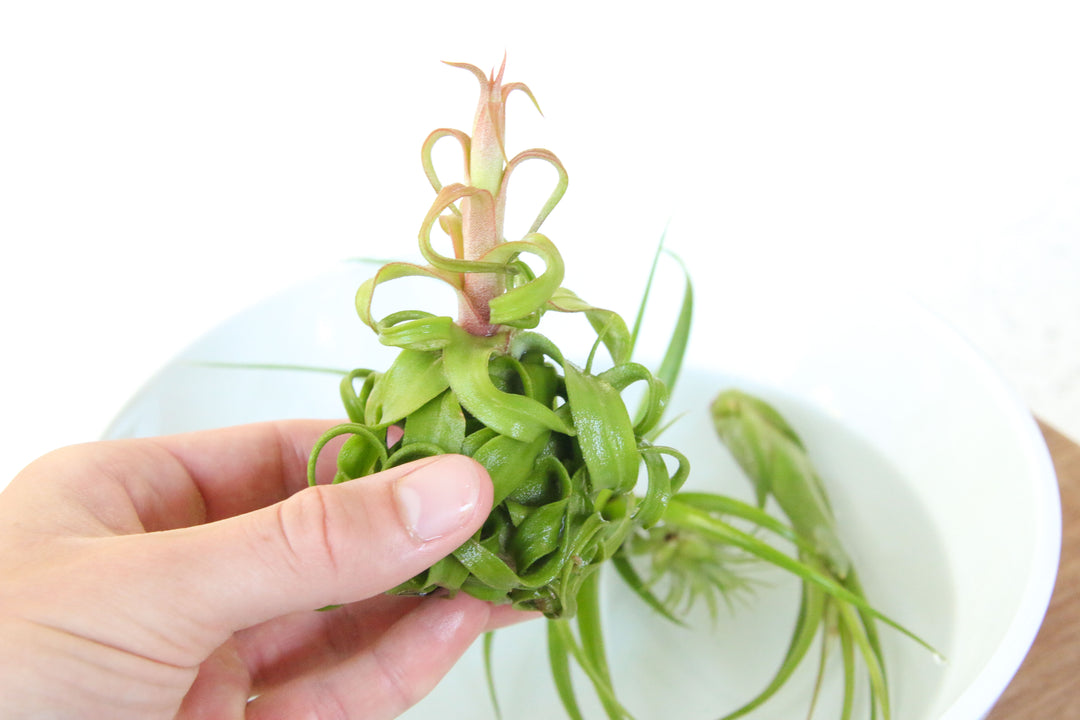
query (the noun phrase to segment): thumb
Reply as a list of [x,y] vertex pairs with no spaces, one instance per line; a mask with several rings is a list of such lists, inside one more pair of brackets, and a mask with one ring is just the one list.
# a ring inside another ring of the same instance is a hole
[[492,484],[485,470],[477,462],[457,454],[421,460],[350,482],[307,488],[272,506],[210,524],[161,533],[162,553],[158,557],[173,579],[169,600],[183,604],[177,609],[209,629],[215,626],[223,635],[287,613],[362,600],[393,588],[448,555],[481,527],[492,505]]

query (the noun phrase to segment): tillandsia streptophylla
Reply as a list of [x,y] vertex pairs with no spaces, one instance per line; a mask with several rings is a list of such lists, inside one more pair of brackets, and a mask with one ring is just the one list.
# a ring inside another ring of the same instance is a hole
[[[330,429],[316,444],[309,463],[309,480],[314,483],[316,461],[331,438],[347,436],[337,455],[336,482],[350,481],[411,460],[446,453],[469,454],[488,469],[494,485],[494,508],[482,529],[452,554],[391,592],[412,595],[462,591],[482,599],[542,612],[548,619],[549,658],[558,694],[570,719],[583,718],[571,679],[570,665],[576,663],[589,679],[608,718],[629,718],[612,687],[601,627],[598,568],[609,560],[629,587],[652,608],[674,622],[699,596],[710,600],[742,585],[737,570],[749,555],[788,570],[804,581],[803,606],[790,650],[773,683],[732,717],[752,711],[789,678],[821,624],[839,633],[845,668],[844,719],[852,714],[853,646],[860,650],[872,682],[871,709],[890,716],[875,619],[897,626],[868,605],[833,530],[823,485],[810,468],[800,442],[774,443],[772,434],[790,435],[780,416],[748,396],[733,406],[725,394],[713,409],[718,431],[759,489],[759,498],[773,493],[791,523],[790,527],[759,508],[718,494],[679,492],[690,471],[685,457],[675,449],[656,444],[669,393],[679,373],[689,331],[693,302],[689,280],[668,350],[656,374],[631,359],[646,300],[631,331],[619,314],[589,304],[562,286],[564,262],[552,241],[538,230],[567,189],[567,172],[549,150],[529,149],[507,158],[505,125],[507,96],[518,90],[537,103],[524,83],[503,83],[503,68],[488,75],[468,63],[449,63],[474,74],[482,87],[471,135],[445,127],[432,132],[422,146],[422,163],[437,196],[419,227],[419,247],[426,264],[390,262],[356,292],[357,313],[383,343],[401,350],[386,372],[357,368],[343,377],[341,395],[349,421]],[[514,169],[530,159],[546,162],[558,172],[555,186],[523,238],[507,241],[502,224]],[[374,292],[382,284],[405,276],[436,280],[451,286],[458,295],[458,318],[407,309],[376,319],[371,308]],[[582,314],[597,335],[582,367],[568,360],[553,341],[533,330],[548,311]],[[447,137],[457,140],[464,157],[464,181],[443,186],[431,160],[434,145]],[[758,537],[758,530],[796,543],[798,558],[780,551]],[[643,389],[639,408],[629,411],[622,392],[636,383]],[[439,253],[431,237],[437,221],[453,253]],[[531,256],[543,262],[539,274],[522,258]],[[601,346],[609,357],[605,369],[598,369]],[[810,497],[824,514],[801,505]]]
[[[356,302],[360,318],[377,332],[380,342],[402,349],[386,373],[358,369],[343,380],[342,393],[350,422],[332,429],[317,445],[311,464],[330,437],[349,435],[338,456],[337,481],[351,480],[423,456],[463,452],[486,466],[495,485],[495,507],[483,531],[445,559],[396,590],[400,593],[427,594],[442,588],[542,612],[552,618],[574,616],[580,587],[603,561],[611,558],[634,529],[654,524],[689,471],[683,455],[645,440],[659,421],[668,392],[644,366],[629,362],[630,336],[624,321],[614,312],[592,307],[561,286],[564,265],[557,249],[538,229],[566,190],[567,176],[559,159],[547,150],[531,149],[505,159],[505,102],[515,89],[532,96],[525,84],[502,84],[502,69],[488,77],[470,64],[454,64],[475,74],[482,88],[472,136],[453,129],[436,129],[423,145],[423,164],[437,195],[419,230],[419,247],[428,264],[388,263],[358,290]],[[382,283],[409,275],[435,279],[454,287],[459,297],[459,320],[420,311],[401,311],[379,319],[372,315],[372,294]],[[507,192],[515,169],[528,160],[544,160],[558,171],[558,182],[524,238],[509,242],[502,237]],[[532,331],[546,311],[583,313],[613,360],[605,372],[592,373],[592,358],[582,369],[567,360],[551,340]],[[447,136],[457,140],[465,157],[466,181],[442,186],[430,160],[433,145]],[[628,386],[640,382],[646,386],[644,410],[632,420],[620,393]],[[431,236],[436,220],[451,242],[453,256],[436,251]],[[648,468],[648,490],[641,499],[633,494],[641,464]],[[521,259],[525,254],[540,258],[545,268],[538,275]],[[671,471],[663,458],[673,458]]]

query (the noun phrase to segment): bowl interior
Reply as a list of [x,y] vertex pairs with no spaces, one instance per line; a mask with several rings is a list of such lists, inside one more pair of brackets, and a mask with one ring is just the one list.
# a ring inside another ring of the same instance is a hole
[[[672,416],[686,413],[663,438],[691,458],[693,485],[750,499],[749,486],[711,432],[706,404],[719,390],[734,386],[760,395],[778,406],[801,435],[829,489],[842,532],[872,603],[940,649],[938,658],[893,631],[883,631],[895,718],[972,720],[984,716],[1014,673],[1037,631],[1052,589],[1060,540],[1060,510],[1053,471],[1041,435],[1027,410],[974,351],[928,313],[901,298],[785,278],[783,295],[760,297],[761,278],[746,276],[697,285],[698,318],[682,376],[671,402]],[[207,334],[150,381],[115,420],[110,437],[145,436],[284,417],[341,417],[342,413],[334,374],[253,367],[219,367],[212,363],[385,368],[395,352],[378,344],[353,313],[352,294],[372,268],[348,263],[257,305]],[[657,619],[615,581],[606,584],[606,619],[617,689],[638,717],[711,718],[751,697],[767,682],[781,657],[797,611],[798,587],[791,579],[765,569],[756,596],[715,619],[699,616],[688,631]],[[504,710],[516,718],[558,718],[557,700],[547,675],[543,623],[532,623],[499,632],[495,647],[497,683]],[[440,687],[407,717],[473,718],[490,716],[479,652],[471,652]],[[754,718],[803,717],[815,676],[809,661],[787,689]],[[553,331],[567,357],[583,359],[590,345],[583,325],[562,317]],[[836,716],[841,675],[835,662],[826,677],[818,717]],[[679,298],[658,293],[650,317],[673,312]],[[662,322],[656,340],[644,335],[640,347],[663,347]]]

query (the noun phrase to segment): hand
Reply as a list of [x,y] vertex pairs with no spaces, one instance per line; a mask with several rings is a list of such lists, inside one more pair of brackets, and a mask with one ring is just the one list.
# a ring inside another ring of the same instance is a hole
[[[0,716],[7,718],[65,718],[151,719],[390,718],[425,696],[480,633],[528,616],[460,594],[453,598],[404,598],[381,595],[452,551],[481,526],[491,507],[492,486],[484,469],[461,455],[430,458],[341,485],[306,487],[307,452],[326,425],[313,421],[294,421],[150,439],[93,443],[55,451],[27,467],[0,496]],[[334,604],[344,606],[324,613],[314,609]]]

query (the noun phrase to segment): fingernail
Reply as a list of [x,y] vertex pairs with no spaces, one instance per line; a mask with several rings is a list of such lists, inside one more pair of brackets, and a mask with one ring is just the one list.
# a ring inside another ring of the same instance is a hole
[[472,462],[458,456],[445,456],[423,465],[397,480],[394,486],[394,495],[401,520],[412,535],[422,542],[432,541],[458,530],[471,515],[480,497],[480,478]]

